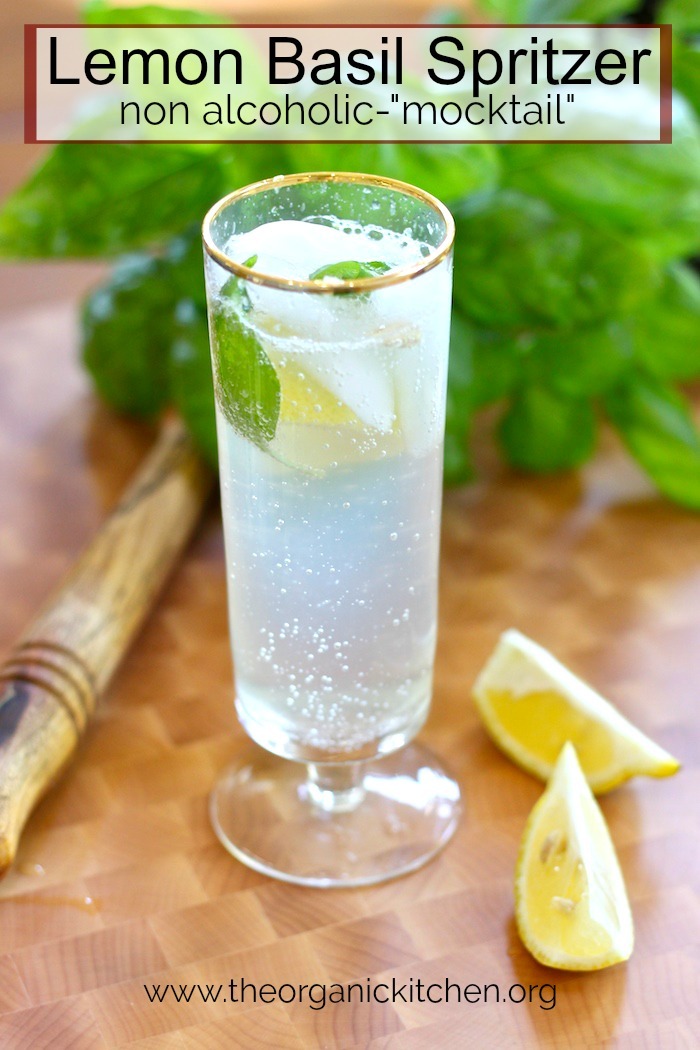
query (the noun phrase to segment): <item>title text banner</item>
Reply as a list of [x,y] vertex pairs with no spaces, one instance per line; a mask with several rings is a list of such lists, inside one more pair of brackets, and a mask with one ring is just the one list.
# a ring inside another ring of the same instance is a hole
[[104,26],[27,26],[25,139],[30,142],[81,141],[352,141],[375,142],[571,141],[670,141],[670,27],[574,26],[134,26]]

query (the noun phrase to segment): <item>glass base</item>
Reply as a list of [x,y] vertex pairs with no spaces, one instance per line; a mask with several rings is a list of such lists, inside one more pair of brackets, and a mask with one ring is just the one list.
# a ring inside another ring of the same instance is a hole
[[461,813],[460,789],[430,751],[415,743],[388,756],[370,761],[335,764],[305,764],[281,759],[259,749],[225,771],[211,794],[210,811],[213,826],[222,844],[234,856],[253,869],[286,882],[323,888],[369,885],[390,879],[420,867],[440,850],[454,833]]
[[236,695],[235,706],[238,719],[253,742],[265,750],[284,758],[304,763],[332,762],[344,764],[372,760],[403,748],[416,736],[426,722],[431,700],[431,689],[429,683],[422,704],[412,706],[411,717],[396,718],[397,725],[392,728],[385,727],[381,736],[373,738],[351,751],[346,748],[331,754],[327,747],[321,749],[295,737],[289,726],[281,727],[276,718],[263,716],[256,718],[252,712],[261,710],[259,704],[245,705],[240,694]]

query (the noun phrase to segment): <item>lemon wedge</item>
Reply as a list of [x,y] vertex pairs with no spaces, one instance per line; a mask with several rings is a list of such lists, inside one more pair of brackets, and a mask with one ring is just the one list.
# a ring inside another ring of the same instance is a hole
[[346,404],[333,394],[305,369],[301,361],[275,361],[275,367],[280,384],[281,397],[280,404],[280,419],[285,422],[309,424],[341,425],[349,423],[359,423],[358,417]]
[[548,779],[563,745],[569,740],[574,744],[587,781],[594,792],[603,793],[639,773],[659,777],[674,774],[680,767],[678,761],[634,726],[599,694],[565,667],[546,650],[515,629],[505,631],[474,685],[473,695],[485,726],[497,745],[523,769],[544,780]]
[[516,920],[519,934],[525,946],[538,961],[552,967],[573,970],[597,970],[628,959],[632,953],[634,938],[632,918],[622,875],[605,820],[583,774],[573,745],[567,742],[562,750],[547,788],[532,810],[525,827],[516,870],[515,889]]

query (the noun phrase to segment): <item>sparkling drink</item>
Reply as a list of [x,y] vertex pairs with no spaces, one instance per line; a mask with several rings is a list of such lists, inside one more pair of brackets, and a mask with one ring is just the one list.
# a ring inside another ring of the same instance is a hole
[[[413,738],[425,720],[430,703],[435,646],[443,439],[451,291],[451,218],[440,204],[414,188],[372,177],[318,174],[274,180],[246,188],[215,207],[205,222],[205,257],[216,406],[230,617],[238,715],[249,735],[269,752],[308,764],[270,767],[257,760],[234,769],[216,785],[212,803],[215,828],[227,848],[250,865],[283,878],[316,886],[374,882],[423,862],[453,831],[460,800],[457,787],[416,744],[400,753],[410,761],[399,781],[385,763]],[[300,841],[281,855],[278,821],[290,821]],[[334,815],[334,845],[331,849],[323,816]]]
[[[451,284],[448,268],[431,272],[418,290],[409,281],[365,296],[303,296],[252,286],[245,300],[227,304],[225,291],[213,305],[213,310],[236,312],[238,321],[251,327],[280,380],[280,414],[273,442],[264,450],[239,433],[218,404],[223,509],[238,714],[250,735],[270,750],[294,758],[374,754],[403,745],[423,723],[429,706],[436,630],[436,598],[444,400]],[[312,220],[269,223],[231,239],[226,251],[237,262],[256,257],[255,267],[303,280],[321,268],[348,260],[382,263],[391,269],[419,261],[428,247],[392,231],[347,221],[328,225]]]

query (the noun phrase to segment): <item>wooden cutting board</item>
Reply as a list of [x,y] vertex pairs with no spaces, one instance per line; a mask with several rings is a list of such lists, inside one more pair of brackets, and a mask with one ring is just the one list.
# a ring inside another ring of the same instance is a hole
[[[440,633],[434,705],[423,738],[451,765],[465,791],[466,815],[454,840],[439,858],[416,874],[370,890],[325,892],[288,887],[248,871],[225,853],[208,825],[207,794],[218,770],[246,744],[233,712],[220,522],[212,512],[119,676],[77,761],[30,821],[15,868],[0,886],[0,1046],[5,1050],[104,1050],[201,1050],[234,1047],[280,1050],[398,1050],[531,1047],[656,1049],[700,1046],[699,759],[700,519],[660,501],[611,442],[580,477],[522,478],[506,472],[480,441],[482,481],[445,500]],[[625,872],[638,938],[631,963],[598,974],[574,975],[543,969],[520,946],[513,924],[512,876],[522,827],[542,787],[507,761],[486,738],[469,699],[469,687],[501,630],[513,624],[533,636],[616,701],[625,713],[684,761],[683,773],[668,781],[637,780],[601,801]],[[33,267],[3,272],[0,326],[0,642],[7,647],[105,515],[151,440],[146,428],[112,417],[94,401],[76,362],[73,293],[90,275],[84,268]],[[224,1001],[149,1002],[143,984],[227,984],[242,977],[255,982],[452,981],[465,985],[556,985],[556,1005],[504,1002],[307,1006]]]

